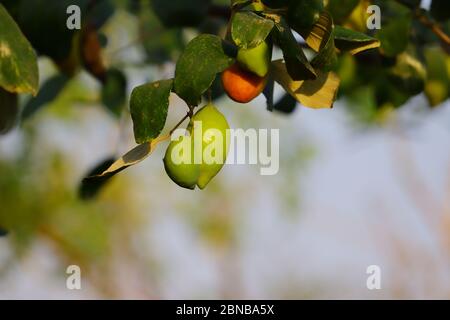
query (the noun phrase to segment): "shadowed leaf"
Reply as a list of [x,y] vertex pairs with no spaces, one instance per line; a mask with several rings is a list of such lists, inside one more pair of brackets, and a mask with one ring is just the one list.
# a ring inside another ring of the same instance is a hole
[[[94,198],[105,184],[109,181],[108,177],[101,177],[97,179],[83,179],[79,189],[79,195],[81,199],[88,200]],[[100,174],[110,167],[116,160],[112,157],[103,161],[90,171],[86,176],[89,177]]]
[[36,113],[40,109],[52,101],[58,96],[65,86],[69,80],[69,78],[63,74],[59,74],[52,77],[45,81],[36,97],[32,98],[27,102],[21,115],[22,121],[26,120]]
[[17,119],[19,109],[18,108],[18,103],[17,94],[6,91],[0,87],[0,134],[6,134],[15,126]]

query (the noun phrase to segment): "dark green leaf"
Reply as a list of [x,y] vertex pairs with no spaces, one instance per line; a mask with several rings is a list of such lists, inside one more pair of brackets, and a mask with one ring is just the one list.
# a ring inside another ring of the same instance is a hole
[[156,64],[161,64],[167,61],[171,61],[172,58],[179,55],[183,48],[184,44],[183,37],[183,33],[181,29],[168,29],[163,26],[147,3],[144,3],[139,13],[139,30],[142,40],[142,44],[145,50],[148,62]]
[[19,24],[22,30],[33,46],[40,54],[47,55],[59,63],[68,57],[72,51],[73,37],[78,30],[69,30],[66,24],[68,16],[66,12],[68,6],[72,5],[76,5],[80,7],[82,20],[86,11],[89,0],[60,0],[56,1],[40,0],[35,0],[31,1],[22,1],[19,10]]
[[299,33],[304,32],[308,30],[316,23],[320,16],[320,15],[324,8],[323,4],[323,0],[290,0],[287,16],[288,21],[291,28]]
[[267,37],[270,33],[274,26],[274,22],[272,20],[261,17],[256,14],[252,12],[246,11],[238,12],[233,16],[231,28],[231,32],[232,38],[234,42],[238,47],[246,49],[254,48],[263,42]]
[[446,0],[433,0],[431,4],[430,11],[432,17],[439,21],[445,21],[450,19],[450,1]]
[[127,81],[125,75],[120,70],[114,69],[109,69],[106,74],[106,78],[102,88],[101,95],[102,101],[105,106],[116,116],[120,116],[126,101],[126,97]]
[[271,8],[276,8],[287,7],[289,3],[289,0],[262,0],[262,3],[267,6]]
[[0,237],[3,237],[7,235],[8,233],[8,231],[0,227]]
[[103,161],[95,167],[89,171],[89,172],[83,180],[79,188],[79,194],[80,198],[86,200],[93,199],[98,193],[105,184],[109,181],[108,177],[100,177],[96,179],[91,179],[88,177],[99,175],[111,166],[115,161],[115,157],[110,157]]
[[139,144],[149,141],[157,137],[161,132],[165,125],[168,112],[169,100],[170,93],[173,87],[173,80],[164,80],[139,86],[133,89],[130,101],[130,111],[133,122],[134,134],[136,142]]
[[58,96],[65,86],[69,80],[69,78],[63,74],[59,74],[52,77],[45,81],[36,97],[30,99],[26,104],[23,110],[21,117],[23,121],[31,117],[36,112],[47,104],[54,100]]
[[176,66],[174,87],[177,94],[190,106],[195,106],[200,103],[202,95],[209,89],[217,75],[233,64],[234,59],[230,57],[231,53],[227,54],[229,49],[226,43],[216,36],[204,34],[194,38],[187,46],[181,57],[179,59]]
[[211,0],[188,0],[190,1],[182,0],[152,0],[152,6],[156,14],[164,25],[168,27],[175,27],[198,26],[206,16]]
[[309,62],[301,47],[297,42],[291,30],[283,18],[279,23],[277,23],[274,29],[274,39],[283,52],[283,54],[289,74],[293,80],[306,80],[315,79],[317,76],[315,71]]
[[399,2],[411,9],[415,9],[419,7],[421,3],[421,0],[398,0],[398,2]]
[[275,80],[271,74],[270,74],[266,85],[264,89],[263,93],[266,98],[266,100],[267,110],[272,111],[273,111],[274,107],[274,90]]
[[39,78],[36,54],[28,41],[24,36],[15,22],[8,13],[4,7],[0,3],[0,86],[9,92],[22,93],[31,93],[34,95],[38,92]]
[[278,101],[276,102],[274,106],[274,110],[281,112],[281,113],[290,114],[295,111],[297,104],[297,102],[295,98],[294,98],[289,94],[284,94],[282,98]]
[[18,103],[17,94],[8,92],[1,88],[0,89],[0,134],[4,134],[8,132],[15,126],[17,119],[19,109],[18,108]]
[[355,8],[356,8],[360,1],[358,0],[329,0],[327,9],[331,14],[336,24],[337,23],[341,23],[345,21],[350,15]]
[[231,0],[231,6],[233,7],[240,6],[244,6],[248,4],[252,3],[253,0]]
[[412,15],[410,11],[398,4],[393,3],[389,3],[386,9],[391,16],[386,17],[386,22],[382,24],[382,28],[377,32],[376,37],[381,43],[381,47],[380,49],[383,54],[389,57],[393,57],[406,50],[408,45],[412,21]]

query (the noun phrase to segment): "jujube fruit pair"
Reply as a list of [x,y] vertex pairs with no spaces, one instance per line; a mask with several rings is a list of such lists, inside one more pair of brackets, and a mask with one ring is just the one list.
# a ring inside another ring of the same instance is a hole
[[[166,171],[169,176],[175,183],[184,188],[193,189],[197,186],[202,190],[215,177],[222,168],[226,160],[229,146],[229,125],[226,119],[215,106],[210,103],[198,111],[192,118],[187,129],[189,136],[183,136],[169,144],[163,161]],[[212,159],[207,158],[210,151],[214,153]],[[197,126],[201,125],[201,129]]]
[[237,55],[236,63],[227,69],[222,74],[222,83],[225,91],[232,100],[241,103],[248,103],[258,96],[264,89],[267,83],[268,73],[270,68],[271,54],[271,48],[267,42],[265,41],[253,48],[247,49],[240,48]]

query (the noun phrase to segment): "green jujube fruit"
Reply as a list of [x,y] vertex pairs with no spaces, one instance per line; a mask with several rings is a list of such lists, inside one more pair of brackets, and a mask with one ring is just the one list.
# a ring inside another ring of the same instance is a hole
[[204,189],[211,179],[216,176],[226,162],[229,145],[229,126],[227,121],[214,105],[208,104],[199,110],[192,118],[187,129],[190,135],[181,137],[177,140],[171,141],[166,151],[164,162],[165,169],[170,178],[177,184],[182,187],[190,189],[195,189],[196,184],[200,189]]
[[175,183],[184,188],[191,189],[195,189],[196,184],[199,177],[199,165],[194,163],[194,156],[193,139],[188,136],[182,136],[177,140],[171,141],[168,147],[163,161],[166,172],[168,175]]
[[271,52],[270,48],[266,41],[263,41],[262,43],[254,48],[248,49],[239,49],[237,57],[237,60],[240,66],[249,71],[252,72],[260,77],[266,76],[270,68]]
[[[200,174],[196,185],[201,189],[204,189],[211,179],[215,177],[222,168],[226,161],[229,147],[229,124],[224,116],[214,105],[210,103],[199,110],[193,117],[189,128],[191,131],[195,142],[198,132],[195,125],[201,123],[202,135],[201,143],[202,141],[201,151],[203,155],[199,155],[200,148],[196,148],[195,152],[202,160],[200,166]],[[209,150],[214,151],[210,153],[214,156],[214,159],[209,159],[205,158]],[[215,159],[219,160],[218,163],[209,163],[208,160],[213,160]],[[221,141],[215,139],[220,137],[221,137]]]

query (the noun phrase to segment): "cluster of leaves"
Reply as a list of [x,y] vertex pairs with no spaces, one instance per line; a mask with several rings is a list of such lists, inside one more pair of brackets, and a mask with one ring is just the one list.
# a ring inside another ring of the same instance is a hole
[[[102,48],[107,42],[99,31],[117,7],[125,8],[138,18],[141,45],[145,50],[148,63],[159,64],[169,61],[177,61],[174,78],[144,84],[133,89],[130,100],[130,112],[133,120],[135,139],[139,145],[115,162],[108,160],[91,171],[91,178],[84,180],[81,193],[90,196],[114,174],[141,161],[150,154],[158,143],[168,139],[170,135],[162,135],[169,109],[169,96],[173,92],[186,102],[189,117],[207,94],[215,99],[224,95],[217,75],[234,63],[238,49],[254,48],[265,40],[282,52],[283,59],[272,61],[270,79],[264,92],[268,110],[290,113],[300,104],[312,108],[331,108],[338,95],[348,100],[352,110],[362,121],[373,122],[386,110],[401,107],[412,97],[424,92],[431,106],[438,105],[447,99],[450,93],[449,58],[449,2],[445,0],[433,0],[430,10],[421,9],[419,0],[216,0],[167,1],[159,0],[102,0],[52,1],[0,0],[0,47],[0,129],[3,133],[12,127],[19,112],[16,93],[31,93],[37,96],[27,101],[21,112],[22,120],[26,119],[49,101],[55,98],[69,80],[81,69],[86,70],[102,83],[102,98],[104,105],[115,114],[120,114],[125,104],[126,76],[116,68],[106,66],[102,58]],[[50,57],[59,68],[60,73],[45,82],[38,93],[38,73],[34,49],[38,54]],[[71,31],[66,28],[66,7],[75,3],[82,9],[83,29]],[[381,7],[381,29],[367,30],[368,8],[371,4]],[[286,92],[278,101],[274,101],[274,83],[280,84]],[[183,34],[185,27],[196,31],[197,36],[186,44]]]

